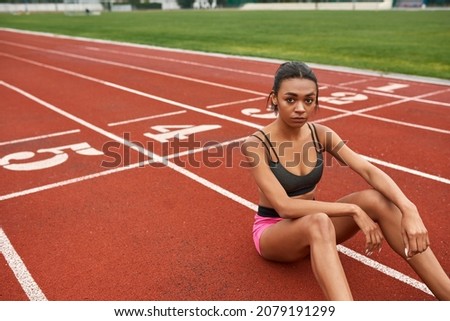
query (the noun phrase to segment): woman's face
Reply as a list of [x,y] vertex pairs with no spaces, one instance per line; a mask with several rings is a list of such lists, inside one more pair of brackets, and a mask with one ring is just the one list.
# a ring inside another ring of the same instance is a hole
[[317,94],[315,81],[303,78],[291,78],[282,80],[278,93],[272,95],[272,103],[278,106],[278,117],[291,127],[300,127],[307,122],[310,115],[315,109],[316,105],[316,100]]

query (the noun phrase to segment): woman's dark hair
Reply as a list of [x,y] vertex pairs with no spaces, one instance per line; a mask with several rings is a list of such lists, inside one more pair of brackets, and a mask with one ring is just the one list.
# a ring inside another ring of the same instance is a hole
[[270,100],[272,95],[277,95],[282,82],[287,79],[297,78],[304,79],[309,79],[315,83],[317,95],[316,96],[316,110],[319,106],[318,102],[319,94],[318,83],[317,78],[311,68],[304,63],[300,62],[292,61],[294,62],[286,62],[280,65],[275,75],[273,84],[272,91],[268,97],[267,104],[272,111],[278,112],[277,106],[272,104]]

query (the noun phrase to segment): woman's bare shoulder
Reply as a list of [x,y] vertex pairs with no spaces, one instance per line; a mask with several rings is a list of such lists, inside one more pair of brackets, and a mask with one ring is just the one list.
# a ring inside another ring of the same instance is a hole
[[311,122],[315,127],[319,135],[322,134],[329,132],[333,132],[335,131],[331,128],[327,126],[320,123]]

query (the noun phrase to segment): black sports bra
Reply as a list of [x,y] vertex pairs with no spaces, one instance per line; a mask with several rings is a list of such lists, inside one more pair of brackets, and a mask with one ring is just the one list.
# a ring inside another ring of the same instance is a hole
[[259,130],[262,134],[277,158],[277,161],[273,161],[270,156],[270,151],[265,141],[256,135],[252,135],[260,140],[267,149],[269,166],[272,172],[283,187],[289,197],[291,197],[305,194],[313,190],[321,179],[323,171],[323,157],[322,153],[323,149],[319,142],[315,125],[307,123],[310,129],[317,155],[317,159],[316,164],[312,171],[305,175],[297,175],[290,172],[280,163],[279,158],[272,144],[266,134],[261,130]]

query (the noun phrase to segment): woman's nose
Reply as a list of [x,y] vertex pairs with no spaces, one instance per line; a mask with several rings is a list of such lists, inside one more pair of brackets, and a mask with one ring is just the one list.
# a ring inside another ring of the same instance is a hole
[[306,111],[304,105],[303,107],[303,103],[302,102],[298,102],[300,103],[296,104],[295,109],[296,112],[300,112],[301,113]]

